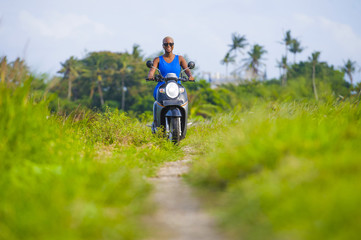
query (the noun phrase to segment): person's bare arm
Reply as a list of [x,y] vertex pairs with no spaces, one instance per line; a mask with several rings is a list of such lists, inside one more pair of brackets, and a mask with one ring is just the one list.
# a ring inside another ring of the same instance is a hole
[[156,67],[154,68],[150,68],[148,75],[148,79],[154,79],[154,75],[156,70],[155,68],[158,68],[159,62],[159,57],[156,57],[153,61],[153,67]]
[[185,68],[189,68],[188,67],[186,60],[183,58],[185,57],[179,56],[180,64],[183,69],[185,69],[185,73],[186,73],[190,81],[194,81],[194,77],[193,77],[191,72],[190,69],[187,69]]

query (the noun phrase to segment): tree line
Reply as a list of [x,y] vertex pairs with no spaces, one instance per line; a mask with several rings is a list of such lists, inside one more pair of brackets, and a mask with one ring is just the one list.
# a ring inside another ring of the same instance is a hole
[[[229,64],[236,65],[231,74],[238,75],[243,81],[222,85],[215,88],[206,81],[198,78],[196,83],[185,83],[191,104],[191,116],[209,117],[218,112],[230,110],[237,106],[245,106],[256,99],[260,100],[269,101],[290,99],[294,100],[311,99],[318,101],[329,97],[342,98],[351,97],[354,92],[360,93],[361,84],[354,85],[353,76],[358,67],[356,62],[347,60],[341,68],[336,69],[325,62],[320,62],[320,51],[313,52],[307,61],[296,62],[296,55],[300,53],[305,49],[299,40],[291,37],[291,31],[287,31],[284,35],[281,42],[285,47],[285,51],[277,65],[281,71],[279,79],[266,79],[266,74],[263,56],[268,52],[264,47],[258,44],[250,45],[247,41],[246,36],[235,33],[231,35],[232,41],[221,63],[225,64],[227,77]],[[143,56],[142,51],[139,45],[134,45],[130,52],[113,52],[107,51],[91,52],[81,59],[71,56],[60,64],[58,72],[61,76],[55,76],[48,82],[45,76],[33,76],[24,61],[19,58],[12,62],[8,61],[6,57],[0,58],[0,78],[10,86],[15,87],[28,77],[33,78],[32,89],[37,95],[48,94],[57,95],[49,104],[53,111],[68,113],[79,107],[103,111],[105,107],[116,108],[136,115],[152,111],[154,83],[145,82],[144,79],[148,72],[145,62],[150,58]],[[293,54],[293,64],[288,61],[289,53]],[[351,82],[343,80],[346,74]],[[245,53],[247,45],[250,49]],[[243,57],[238,61],[238,57]]]
[[[245,35],[241,35],[237,33],[232,33],[232,41],[229,45],[229,49],[220,63],[226,65],[226,76],[228,76],[228,65],[231,64],[237,65],[233,73],[241,75],[245,78],[247,78],[247,74],[252,79],[256,79],[261,80],[265,79],[265,65],[263,62],[263,57],[267,52],[264,47],[258,44],[252,45],[247,53],[247,58],[241,59],[241,65],[235,61],[239,54],[244,55],[244,49],[249,45]],[[285,32],[280,43],[284,45],[285,49],[285,53],[281,56],[281,60],[276,62],[281,71],[281,75],[280,77],[282,86],[287,85],[287,80],[290,76],[289,71],[297,69],[296,59],[296,55],[302,52],[306,48],[301,45],[300,40],[292,37],[290,29]],[[312,87],[315,99],[318,100],[317,85],[315,81],[316,77],[316,66],[327,64],[324,62],[319,62],[321,51],[315,51],[308,58],[308,62],[311,63],[312,69]],[[350,81],[350,90],[354,90],[353,75],[356,71],[358,66],[356,62],[348,59],[340,69],[343,73],[347,75]],[[288,53],[293,53],[293,64],[288,61]]]

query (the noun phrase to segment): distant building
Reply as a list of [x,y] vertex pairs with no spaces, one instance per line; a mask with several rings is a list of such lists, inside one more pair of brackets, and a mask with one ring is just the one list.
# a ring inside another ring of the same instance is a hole
[[201,74],[201,78],[206,80],[207,82],[211,83],[212,88],[216,87],[223,84],[229,83],[240,84],[238,83],[245,81],[238,76],[234,75],[228,76],[226,76],[218,72],[213,73],[209,72],[202,72]]

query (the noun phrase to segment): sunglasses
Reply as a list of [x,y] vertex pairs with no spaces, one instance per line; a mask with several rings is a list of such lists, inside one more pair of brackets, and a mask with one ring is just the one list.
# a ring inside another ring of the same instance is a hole
[[163,43],[163,46],[168,47],[166,46],[170,46],[173,47],[174,45],[174,43]]

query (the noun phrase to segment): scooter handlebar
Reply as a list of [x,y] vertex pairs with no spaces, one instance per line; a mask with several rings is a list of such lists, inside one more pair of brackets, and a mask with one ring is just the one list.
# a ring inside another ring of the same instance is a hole
[[149,78],[145,78],[146,81],[154,81],[158,82],[162,81],[177,80],[184,82],[190,81],[191,82],[195,82],[195,80],[188,80],[190,79],[185,77],[173,78],[169,79],[160,77],[156,77],[151,79]]
[[183,82],[185,82],[189,81],[189,79],[185,77],[180,77],[179,80]]
[[163,80],[162,76],[159,75],[155,75],[154,78],[150,79],[151,78],[145,78],[146,81],[154,81],[159,82]]
[[190,81],[191,82],[195,82],[195,80],[189,80],[189,78],[183,77],[179,78],[180,81],[185,82]]

